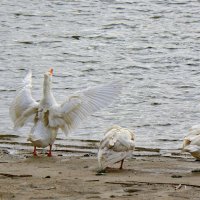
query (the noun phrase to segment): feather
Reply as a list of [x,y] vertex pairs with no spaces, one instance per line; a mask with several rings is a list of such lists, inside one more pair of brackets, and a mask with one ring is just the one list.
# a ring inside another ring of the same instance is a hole
[[[50,109],[49,122],[50,126],[55,127],[61,127],[59,128],[65,127],[65,132],[69,133],[70,132],[79,126],[80,123],[95,112],[109,105],[116,97],[120,92],[121,88],[120,84],[116,82],[97,87],[80,92],[77,93],[69,97],[64,103],[59,106],[55,107],[52,107],[52,109]],[[59,119],[62,118],[62,120]]]
[[194,125],[196,126],[192,126],[189,130],[189,134],[188,135],[184,137],[182,149],[183,152],[188,152],[194,157],[198,159],[200,159],[200,125]]
[[30,118],[33,114],[35,114],[38,107],[38,103],[34,100],[31,93],[32,83],[32,73],[30,70],[24,79],[21,87],[17,92],[15,97],[12,102],[9,110],[11,119],[12,119],[15,128],[23,126]]
[[186,146],[184,150],[187,152],[193,153],[194,152],[200,152],[200,146],[196,145],[189,145],[187,146]]
[[100,169],[104,169],[110,165],[111,165],[117,162],[121,161],[130,155],[131,155],[135,147],[135,137],[134,132],[130,130],[125,128],[121,128],[120,126],[114,126],[108,130],[105,134],[104,138],[101,140],[98,153],[98,159],[99,167]]

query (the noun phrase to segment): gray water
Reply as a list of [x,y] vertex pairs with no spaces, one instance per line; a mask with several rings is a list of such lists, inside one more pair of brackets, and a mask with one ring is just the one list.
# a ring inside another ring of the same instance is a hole
[[[43,75],[50,67],[54,67],[53,91],[60,104],[66,96],[78,90],[116,80],[122,83],[123,87],[122,94],[107,108],[93,115],[68,137],[70,138],[93,139],[101,139],[104,133],[111,125],[116,124],[135,130],[137,146],[166,149],[177,149],[181,147],[183,137],[187,134],[188,130],[191,126],[199,123],[200,111],[199,101],[200,97],[200,15],[200,2],[196,0],[89,0],[75,0],[71,1],[63,0],[34,1],[16,0],[1,0],[0,5],[0,101],[0,133],[21,135],[20,140],[25,140],[29,127],[23,128],[17,132],[12,130],[12,124],[9,116],[8,109],[17,88],[29,68],[33,70],[33,95],[36,100],[40,100]],[[66,143],[64,134],[59,133],[62,143]]]

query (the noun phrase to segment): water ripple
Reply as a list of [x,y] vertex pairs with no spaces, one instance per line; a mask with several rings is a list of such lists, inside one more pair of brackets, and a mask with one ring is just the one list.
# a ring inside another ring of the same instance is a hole
[[200,20],[199,9],[199,1],[186,0],[182,1],[176,0],[153,0],[147,1],[117,0],[85,1],[81,0],[71,1],[41,1],[37,0],[29,2],[29,7],[24,0],[16,1],[3,0],[0,9],[0,21],[1,25],[0,36],[1,43],[0,66],[1,77],[0,79],[1,131],[10,134],[15,133],[11,129],[12,125],[8,113],[8,108],[17,88],[27,69],[33,69],[33,94],[36,99],[40,99],[43,73],[53,66],[55,73],[53,80],[54,84],[53,91],[59,102],[63,102],[67,95],[90,86],[94,86],[115,80],[120,81],[124,86],[122,94],[111,106],[96,114],[70,136],[94,139],[100,139],[107,128],[113,124],[118,124],[136,129],[137,145],[149,147],[153,146],[161,148],[169,141],[170,148],[179,148],[180,143],[190,126],[199,123],[199,113],[197,107],[200,96],[199,89],[200,85],[199,32],[198,24]]

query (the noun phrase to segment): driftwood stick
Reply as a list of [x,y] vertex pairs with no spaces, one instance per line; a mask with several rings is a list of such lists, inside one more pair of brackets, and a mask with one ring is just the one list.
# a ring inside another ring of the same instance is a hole
[[24,175],[26,174],[22,175],[24,174],[20,175],[13,174],[5,173],[0,173],[0,175],[13,178],[16,177],[32,177],[32,175]]
[[142,183],[151,185],[158,184],[171,185],[178,186],[176,185],[188,186],[200,188],[200,185],[188,184],[181,183],[181,184],[166,182],[165,183],[161,182],[150,182],[140,181],[124,182],[116,182],[108,181],[104,183],[111,184],[118,184],[130,186],[133,185],[140,183]]
[[56,187],[50,187],[46,188],[36,188],[36,190],[49,190],[56,189]]

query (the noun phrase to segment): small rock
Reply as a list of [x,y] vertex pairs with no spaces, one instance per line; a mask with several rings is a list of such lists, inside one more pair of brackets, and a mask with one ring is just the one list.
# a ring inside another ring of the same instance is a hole
[[142,190],[131,188],[128,188],[124,189],[124,191],[129,193],[133,193],[141,191]]
[[190,172],[194,173],[200,173],[200,169],[195,169]]
[[180,175],[173,175],[170,177],[175,178],[182,178],[182,176]]
[[106,174],[102,172],[98,172],[94,175],[99,176],[105,175]]
[[106,173],[105,169],[99,169],[101,170],[97,170],[96,176],[99,176],[107,174]]
[[75,35],[71,37],[74,39],[79,40],[80,38],[80,36]]

